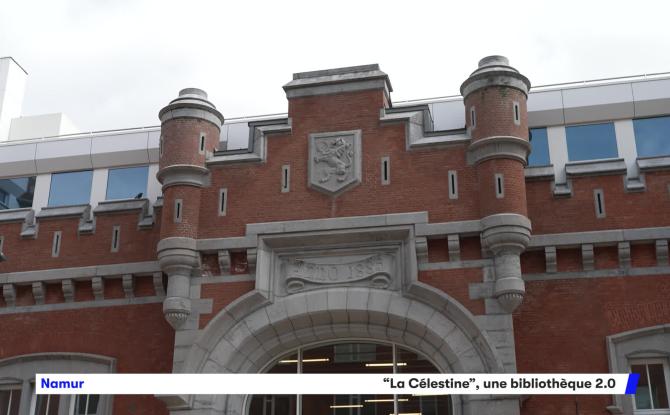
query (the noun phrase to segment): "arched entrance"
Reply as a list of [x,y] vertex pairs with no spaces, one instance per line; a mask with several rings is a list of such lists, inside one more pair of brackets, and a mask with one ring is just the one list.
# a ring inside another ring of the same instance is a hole
[[[381,289],[352,287],[315,290],[275,299],[272,303],[259,292],[253,291],[237,300],[219,314],[208,326],[190,350],[183,371],[187,373],[260,373],[284,356],[299,348],[324,342],[374,342],[393,343],[427,358],[440,373],[494,373],[503,371],[500,361],[486,334],[476,325],[470,313],[456,301],[440,291],[421,283],[416,283],[412,288],[412,296]],[[245,396],[231,395],[197,395],[191,398],[191,406],[200,409],[199,413],[237,415],[247,415],[249,399]],[[453,414],[459,415],[480,414],[486,407],[489,398],[453,396]],[[515,412],[497,412],[501,414],[518,414],[518,406]],[[496,402],[496,408],[503,408]]]
[[[378,373],[382,374],[405,373],[439,373],[438,369],[424,356],[396,344],[363,342],[336,342],[304,347],[278,359],[265,373]],[[452,415],[450,395],[271,395],[256,395],[247,399],[248,415],[296,415],[311,414],[344,415],[370,415],[400,413],[420,413],[424,415]]]
[[[486,331],[479,326],[470,312],[445,292],[418,281],[417,253],[413,225],[399,222],[413,222],[419,215],[407,214],[381,218],[386,225],[374,226],[370,218],[321,220],[308,223],[262,224],[252,227],[258,241],[255,289],[240,297],[218,313],[190,344],[190,348],[178,371],[185,373],[262,373],[293,352],[323,345],[342,343],[395,345],[429,361],[433,369],[441,373],[504,373],[503,362]],[[247,415],[253,399],[239,395],[226,395],[224,390],[221,395],[199,395],[179,397],[180,407],[172,415]],[[452,396],[452,414],[457,415],[492,413],[503,415],[519,415],[518,401],[513,398],[484,396]]]

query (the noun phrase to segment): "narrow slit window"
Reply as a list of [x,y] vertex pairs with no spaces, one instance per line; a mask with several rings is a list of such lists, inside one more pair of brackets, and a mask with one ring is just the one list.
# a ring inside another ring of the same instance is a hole
[[473,105],[470,110],[471,126],[472,129],[476,128],[476,113],[475,108]]
[[219,216],[224,216],[226,215],[227,205],[227,190],[226,188],[222,188],[219,192]]
[[0,253],[5,253],[3,252],[4,250],[4,236],[0,236]]
[[52,251],[52,257],[58,257],[60,253],[61,248],[62,232],[60,231],[56,231],[53,236]]
[[504,178],[502,174],[496,174],[495,177],[496,197],[497,198],[503,198],[504,196]]
[[603,190],[601,189],[597,189],[595,190],[594,191],[594,200],[596,217],[598,218],[602,218],[606,217],[605,209],[604,194]]
[[199,151],[202,155],[205,151],[205,141],[206,137],[204,133],[202,133],[200,134],[199,143]]
[[458,199],[458,183],[457,172],[452,170],[448,172],[448,178],[449,184],[448,182],[449,192],[449,199]]
[[162,156],[163,156],[163,152],[164,140],[162,135],[159,140],[159,155]]
[[177,223],[181,222],[182,217],[183,203],[182,199],[176,199],[175,201],[174,214],[174,219],[175,223]]
[[283,165],[282,168],[282,180],[281,193],[285,193],[290,191],[290,166],[288,165]]
[[112,235],[111,252],[118,252],[119,250],[120,238],[120,226],[113,226]]
[[513,106],[514,118],[514,122],[516,125],[520,125],[520,110],[519,103],[514,101]]
[[381,164],[381,184],[384,185],[389,185],[390,183],[390,159],[387,155],[386,157],[382,157]]

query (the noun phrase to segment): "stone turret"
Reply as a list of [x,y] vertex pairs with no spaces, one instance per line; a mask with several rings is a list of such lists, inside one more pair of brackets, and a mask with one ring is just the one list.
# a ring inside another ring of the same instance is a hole
[[163,312],[169,323],[177,330],[190,315],[191,310],[190,293],[190,279],[199,262],[195,245],[199,224],[201,189],[209,182],[209,171],[206,167],[206,157],[218,147],[221,126],[225,118],[207,98],[207,94],[202,89],[188,88],[181,91],[178,96],[158,113],[161,121],[160,168],[156,176],[162,184],[164,202],[161,224],[161,239],[158,245],[158,257],[161,268],[168,276],[167,296],[163,304]]
[[504,309],[511,313],[522,301],[525,291],[524,283],[521,274],[519,255],[524,251],[529,241],[531,228],[527,215],[524,169],[530,148],[528,139],[527,100],[531,82],[510,65],[506,57],[496,55],[484,58],[479,62],[479,66],[461,86],[465,106],[467,130],[472,141],[468,149],[468,162],[476,167],[483,229],[482,238],[484,247],[493,254],[496,274],[495,295]]

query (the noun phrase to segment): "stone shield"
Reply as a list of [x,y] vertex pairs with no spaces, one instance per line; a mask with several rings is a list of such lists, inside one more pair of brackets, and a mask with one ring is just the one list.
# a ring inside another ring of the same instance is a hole
[[337,195],[360,183],[361,179],[361,130],[324,133],[314,133],[309,135],[309,159],[308,164],[309,186],[314,189],[330,195]]

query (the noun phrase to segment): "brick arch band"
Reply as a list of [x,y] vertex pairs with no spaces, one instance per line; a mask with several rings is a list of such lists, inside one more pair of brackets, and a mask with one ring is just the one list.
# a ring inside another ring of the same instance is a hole
[[[191,348],[183,367],[183,373],[261,373],[279,357],[299,347],[322,342],[348,339],[391,342],[407,347],[425,356],[442,372],[469,373],[488,373],[503,372],[502,363],[486,334],[477,326],[471,313],[455,300],[442,292],[420,282],[413,282],[404,292],[358,287],[338,287],[315,290],[269,300],[258,289],[248,293],[231,304],[211,321]],[[199,414],[217,414],[246,415],[246,396],[222,395],[212,396],[198,395],[191,398],[191,407]],[[495,402],[465,396],[454,399],[455,414],[475,414],[494,407]]]

